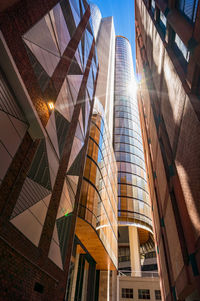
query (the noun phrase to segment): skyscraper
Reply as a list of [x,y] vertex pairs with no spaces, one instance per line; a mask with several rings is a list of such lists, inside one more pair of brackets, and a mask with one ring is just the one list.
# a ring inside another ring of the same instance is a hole
[[[116,36],[115,61],[115,76],[114,99],[114,147],[118,170],[118,246],[119,274],[118,278],[119,284],[119,300],[124,300],[124,298],[137,299],[147,299],[156,300],[156,292],[160,294],[159,280],[157,273],[157,267],[153,236],[151,199],[149,197],[143,146],[143,141],[138,108],[136,83],[134,76],[132,54],[130,43],[125,37]],[[157,298],[161,298],[159,294]]]
[[135,2],[136,28],[136,47],[137,71],[141,79],[138,92],[140,113],[144,138],[146,160],[148,168],[155,230],[156,246],[164,300],[199,300],[200,266],[199,237],[200,221],[199,198],[199,183],[198,179],[200,174],[199,161],[199,81],[200,77],[199,68],[199,24],[200,5],[199,1],[153,1],[139,0]]
[[[118,208],[119,240],[119,253],[122,258],[125,254],[130,255],[130,266],[133,273],[140,275],[141,268],[140,247],[145,249],[145,244],[148,250],[153,250],[152,227],[151,210],[150,199],[148,193],[148,186],[146,174],[141,131],[140,124],[137,100],[136,88],[134,76],[131,47],[129,42],[125,37],[117,36],[116,41],[115,74],[115,91],[114,114],[115,118],[114,123],[114,147],[118,168]],[[129,241],[129,245],[123,246],[126,241]]]

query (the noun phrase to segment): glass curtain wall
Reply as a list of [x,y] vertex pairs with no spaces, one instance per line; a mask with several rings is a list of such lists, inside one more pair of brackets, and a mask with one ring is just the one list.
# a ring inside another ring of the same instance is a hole
[[134,222],[137,224],[145,225],[148,229],[152,229],[151,212],[146,175],[142,139],[139,116],[137,100],[136,96],[134,74],[131,48],[128,40],[124,37],[118,36],[116,39],[115,85],[115,113],[114,146],[115,153],[118,166],[118,208],[119,224],[123,221],[130,222]]
[[140,275],[141,267],[141,255],[151,250],[154,246],[152,235],[152,228],[151,209],[145,166],[142,137],[138,108],[136,89],[133,66],[131,47],[128,40],[121,36],[116,36],[116,43],[115,68],[115,86],[114,119],[114,148],[118,169],[118,216],[119,234],[120,238],[118,243],[120,256],[121,249],[127,241],[129,245],[125,245],[130,256],[126,259],[119,257],[119,269],[123,271],[131,271],[131,275]]

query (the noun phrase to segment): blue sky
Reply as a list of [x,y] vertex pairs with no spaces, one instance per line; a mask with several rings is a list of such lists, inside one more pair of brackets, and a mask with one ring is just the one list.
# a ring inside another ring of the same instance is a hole
[[129,39],[130,43],[131,43],[133,56],[134,67],[135,69],[135,26],[134,22],[135,18],[134,11],[134,0],[93,0],[91,2],[96,4],[99,8],[103,17],[113,16],[114,18],[114,22],[116,35],[120,35],[124,36]]

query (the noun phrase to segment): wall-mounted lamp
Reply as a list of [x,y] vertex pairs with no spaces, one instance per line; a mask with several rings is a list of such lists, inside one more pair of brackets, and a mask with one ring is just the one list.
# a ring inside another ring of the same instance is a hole
[[51,111],[54,110],[54,103],[52,102],[48,102],[48,107]]

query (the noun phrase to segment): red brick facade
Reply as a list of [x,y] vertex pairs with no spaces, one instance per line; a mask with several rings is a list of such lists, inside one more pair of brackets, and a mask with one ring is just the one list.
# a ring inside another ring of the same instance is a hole
[[[32,241],[10,222],[10,218],[26,184],[28,174],[37,155],[40,143],[44,139],[50,141],[45,129],[52,113],[48,109],[47,102],[51,101],[55,104],[61,89],[69,71],[71,64],[83,35],[88,27],[90,15],[90,8],[85,1],[81,2],[83,15],[59,61],[44,91],[40,87],[29,58],[22,36],[27,32],[59,3],[57,0],[49,1],[26,1],[22,0],[2,11],[0,27],[11,57],[31,102],[33,116],[37,115],[37,121],[45,137],[34,137],[27,130],[0,185],[0,198],[1,202],[0,209],[0,255],[1,259],[0,294],[0,300],[63,300],[65,294],[74,236],[77,210],[88,141],[88,129],[83,144],[84,150],[81,165],[81,172],[75,197],[74,210],[70,231],[69,245],[62,270],[49,257],[58,210],[64,188],[64,184],[71,153],[74,152],[73,145],[81,111],[86,92],[90,69],[92,69],[92,60],[94,56],[95,42],[93,37],[89,51],[85,69],[72,116],[68,126],[68,131],[65,137],[64,145],[57,169],[49,203],[38,243]],[[93,105],[93,98],[91,101],[88,126],[90,123]],[[98,71],[97,65],[97,72],[94,79],[93,94],[95,90]],[[3,70],[6,78],[8,70]],[[66,10],[70,7],[67,0],[67,5]],[[85,13],[83,10],[85,4]]]
[[[199,145],[197,138],[199,134],[199,106],[197,96],[191,93],[190,86],[195,77],[185,82],[190,70],[195,68],[193,61],[198,66],[199,62],[195,52],[191,54],[187,68],[188,72],[185,74],[172,48],[172,43],[169,37],[173,30],[178,33],[186,46],[189,40],[195,38],[191,31],[191,25],[180,16],[177,9],[172,10],[175,6],[175,1],[170,1],[168,8],[163,1],[156,1],[155,15],[152,14],[150,1],[136,1],[136,48],[137,70],[141,77],[138,96],[145,143],[147,165],[149,169],[150,189],[153,202],[153,212],[161,279],[164,300],[184,300],[194,291],[199,289],[198,285],[200,280],[199,251],[198,243],[199,239],[200,214],[199,207],[199,184],[197,180],[200,171],[198,166],[199,154]],[[157,17],[160,11],[165,12],[167,23],[166,35],[164,39],[159,28]],[[198,16],[200,7],[198,5],[197,17],[194,27],[198,27]],[[179,31],[183,22],[185,30]]]

